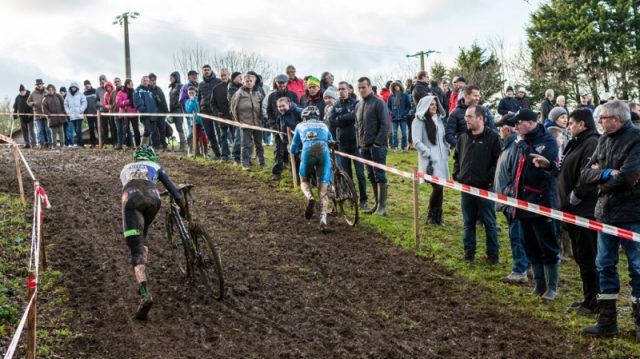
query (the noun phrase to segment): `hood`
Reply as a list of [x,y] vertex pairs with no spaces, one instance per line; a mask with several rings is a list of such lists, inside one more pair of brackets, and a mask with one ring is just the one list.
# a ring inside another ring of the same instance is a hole
[[393,95],[393,88],[396,86],[400,86],[400,90],[401,92],[405,92],[404,86],[400,83],[396,82],[391,84],[388,91],[390,91]]
[[436,96],[426,96],[421,99],[416,107],[416,118],[421,119],[419,120],[424,120],[427,111],[430,106],[431,102],[435,100],[437,102],[438,110],[437,112],[439,116],[445,116],[446,113],[440,102]]
[[173,76],[176,80],[176,84],[180,84],[181,82],[180,73],[177,71],[175,71],[171,73],[170,76]]
[[80,88],[78,83],[76,82],[71,82],[71,84],[69,86],[69,92],[72,87],[76,87],[77,88],[77,92],[75,93],[80,92],[81,88]]
[[108,88],[111,87],[111,91],[110,92],[114,91],[115,89],[115,87],[112,82],[107,81],[104,86],[107,91],[109,91]]

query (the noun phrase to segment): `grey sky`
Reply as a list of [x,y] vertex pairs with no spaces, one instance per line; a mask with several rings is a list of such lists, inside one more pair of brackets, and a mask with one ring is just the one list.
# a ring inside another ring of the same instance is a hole
[[112,24],[113,18],[122,11],[138,11],[142,15],[131,24],[133,81],[137,85],[142,74],[153,72],[159,75],[159,84],[166,88],[169,73],[173,71],[173,51],[186,45],[198,43],[217,51],[234,50],[251,51],[261,54],[277,65],[296,64],[299,75],[312,74],[319,77],[321,72],[330,71],[339,78],[394,72],[407,65],[406,55],[426,48],[441,51],[431,58],[451,66],[459,47],[468,46],[475,40],[483,44],[487,39],[503,38],[507,48],[514,48],[525,41],[524,29],[530,14],[538,5],[538,1],[508,0],[485,0],[473,1],[451,0],[372,0],[365,2],[329,0],[313,3],[290,0],[276,1],[249,0],[224,2],[159,0],[151,1],[126,1],[22,0],[4,3],[0,18],[0,45],[3,50],[0,54],[0,98],[7,96],[14,98],[20,82],[31,89],[37,77],[61,87],[88,79],[95,85],[99,74],[104,73],[111,79],[115,76],[124,77],[124,59],[122,28]]

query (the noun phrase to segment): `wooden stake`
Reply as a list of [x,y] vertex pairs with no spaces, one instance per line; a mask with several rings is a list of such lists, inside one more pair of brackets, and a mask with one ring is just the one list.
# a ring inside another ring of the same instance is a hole
[[[295,156],[289,150],[290,164],[294,187],[294,188],[299,187],[298,177],[296,171],[296,167]],[[288,141],[289,147],[290,147],[292,143],[292,136],[291,132],[288,128],[287,131]]]
[[[36,355],[36,298],[34,298],[33,302],[29,310],[27,320],[27,359],[35,359]],[[35,271],[29,271],[28,294],[29,301],[30,299],[37,294],[35,292],[37,283],[37,279]]]
[[418,250],[420,246],[419,227],[419,210],[418,193],[419,183],[418,172],[418,168],[414,166],[413,171],[413,210],[414,224],[414,228],[415,246]]
[[196,120],[196,115],[194,112],[192,115],[192,138],[193,142],[192,147],[193,151],[192,152],[193,158],[196,158],[198,150],[197,151],[197,147]]
[[18,180],[19,188],[21,203],[24,207],[26,204],[25,195],[24,191],[23,180],[21,172],[21,164],[18,151],[17,145],[14,144],[13,149],[13,154],[15,162],[17,178]]
[[98,148],[101,149],[102,149],[103,142],[102,144],[102,138],[101,119],[101,113],[99,109],[97,112],[97,118],[98,136]]

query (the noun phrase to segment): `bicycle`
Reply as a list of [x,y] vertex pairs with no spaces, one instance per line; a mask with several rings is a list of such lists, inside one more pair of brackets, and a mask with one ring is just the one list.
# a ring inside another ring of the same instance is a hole
[[[165,227],[173,258],[180,272],[192,281],[198,283],[195,273],[199,273],[199,278],[207,289],[211,292],[215,299],[222,300],[224,296],[224,281],[220,257],[215,242],[204,228],[193,219],[189,207],[189,199],[193,199],[191,194],[192,184],[182,184],[178,188],[185,200],[185,218],[187,222],[186,226],[180,214],[180,209],[173,197],[169,196],[169,207],[166,211]],[[164,191],[159,195],[167,196],[169,191]],[[177,237],[175,233],[176,227],[178,231]]]
[[342,216],[349,226],[354,226],[357,224],[359,217],[358,196],[352,179],[346,172],[337,165],[336,160],[335,148],[338,143],[334,141],[329,143],[331,163],[332,172],[332,176],[328,187],[327,194],[334,206],[334,213]]

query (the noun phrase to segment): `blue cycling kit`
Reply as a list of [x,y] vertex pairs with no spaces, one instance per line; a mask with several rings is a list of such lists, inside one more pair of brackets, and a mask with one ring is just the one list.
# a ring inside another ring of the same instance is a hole
[[301,163],[299,171],[299,175],[305,178],[309,178],[309,170],[315,167],[319,182],[324,184],[330,182],[331,176],[330,153],[329,154],[328,142],[334,140],[328,128],[322,121],[316,120],[309,120],[300,123],[296,126],[290,150],[295,155],[299,153],[301,147]]

